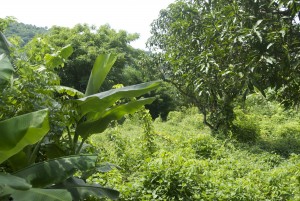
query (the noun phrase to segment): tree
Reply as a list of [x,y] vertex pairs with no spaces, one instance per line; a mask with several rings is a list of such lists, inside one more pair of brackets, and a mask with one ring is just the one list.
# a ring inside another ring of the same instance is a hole
[[[65,46],[70,43],[74,49],[74,52],[65,64],[63,69],[59,70],[59,74],[62,84],[66,86],[72,87],[83,92],[85,90],[87,81],[89,77],[89,74],[93,66],[93,62],[100,53],[112,53],[116,54],[118,58],[115,64],[115,67],[108,76],[102,87],[102,90],[110,89],[114,84],[119,83],[126,85],[128,84],[122,75],[123,70],[128,67],[133,67],[134,69],[137,65],[137,58],[143,51],[132,48],[129,44],[132,41],[136,40],[139,36],[136,34],[129,34],[125,31],[116,31],[108,25],[103,25],[98,28],[84,24],[79,24],[72,28],[61,27],[55,26],[50,29],[48,34],[42,38],[46,43],[54,47],[60,47]],[[29,52],[32,46],[36,47],[36,43],[34,42],[27,45]]]
[[271,87],[277,90],[293,82],[292,78],[299,74],[299,67],[300,27],[295,20],[300,9],[299,1],[237,0],[212,0],[208,1],[202,0],[182,0],[172,4],[166,9],[161,11],[159,18],[152,23],[152,36],[147,43],[155,51],[159,50],[161,55],[161,68],[165,74],[165,79],[171,83],[194,104],[204,116],[204,123],[214,131],[221,130],[227,132],[233,125],[234,116],[233,107],[241,100],[246,98],[247,94],[257,90],[263,94],[266,88]]
[[15,18],[11,17],[8,17],[4,18],[0,18],[0,32],[4,32],[7,28],[9,25],[11,23],[15,21]]

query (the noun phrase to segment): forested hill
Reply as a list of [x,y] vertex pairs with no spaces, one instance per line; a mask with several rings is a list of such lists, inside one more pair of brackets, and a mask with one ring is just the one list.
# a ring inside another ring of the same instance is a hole
[[49,28],[45,27],[38,27],[34,25],[21,23],[17,22],[13,22],[15,23],[11,23],[7,29],[5,31],[5,35],[8,37],[15,35],[19,36],[24,42],[24,44],[28,43],[36,34],[42,34],[47,32]]

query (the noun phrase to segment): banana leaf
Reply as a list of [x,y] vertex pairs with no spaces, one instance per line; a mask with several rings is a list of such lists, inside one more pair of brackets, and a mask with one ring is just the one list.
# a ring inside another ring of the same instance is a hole
[[22,150],[25,146],[29,145],[34,144],[40,140],[49,130],[48,111],[47,109],[42,110],[14,117],[0,122],[0,164],[6,160],[10,157]]
[[106,77],[117,58],[116,55],[112,54],[102,54],[97,57],[95,62],[91,73],[89,78],[88,83],[85,94],[87,96],[97,93],[99,90]]
[[161,82],[159,81],[151,81],[153,82],[148,82],[140,84],[125,87],[111,90],[99,93],[79,99],[75,100],[71,100],[78,104],[78,106],[80,111],[81,117],[90,112],[101,111],[103,111],[114,104],[114,103],[122,98],[129,98],[138,97],[150,91],[154,90],[160,86]]
[[137,111],[143,106],[146,104],[148,104],[152,103],[155,99],[156,98],[146,98],[148,99],[143,99],[132,101],[126,104],[116,106],[106,110],[104,112],[96,113],[93,118],[82,123],[78,125],[76,129],[76,133],[79,133],[80,136],[85,139],[91,134],[100,133],[104,131],[107,127],[111,121],[120,119],[126,114],[131,114]]
[[14,175],[23,178],[35,188],[42,188],[46,187],[63,182],[70,177],[79,170],[84,171],[94,168],[97,159],[97,155],[75,155],[73,156],[68,156],[50,160],[34,164],[14,173]]
[[85,183],[82,179],[71,177],[62,183],[54,186],[52,187],[58,189],[56,188],[66,189],[70,192],[73,198],[73,200],[85,200],[92,195],[99,198],[100,197],[107,197],[111,199],[117,199],[119,196],[119,192],[116,190],[109,188],[96,184],[89,184]]

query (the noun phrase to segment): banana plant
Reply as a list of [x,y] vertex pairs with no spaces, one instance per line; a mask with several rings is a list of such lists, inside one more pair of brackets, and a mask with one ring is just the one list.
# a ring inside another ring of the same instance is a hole
[[[44,161],[38,163],[34,163],[39,149],[43,143],[55,146],[55,142],[46,142],[47,134],[49,130],[49,117],[47,109],[34,112],[19,116],[0,122],[0,164],[5,165],[9,164],[12,169],[16,171],[10,173],[0,173],[0,200],[8,199],[21,200],[43,200],[47,201],[58,200],[84,200],[91,195],[98,197],[107,197],[111,199],[117,199],[119,196],[119,192],[115,190],[95,184],[86,183],[85,179],[96,171],[101,171],[102,167],[98,165],[97,159],[97,155],[81,155],[81,150],[85,142],[91,135],[101,133],[109,126],[110,122],[121,118],[126,114],[132,114],[146,104],[151,104],[154,98],[137,98],[150,91],[155,89],[160,85],[159,81],[145,83],[111,90],[103,92],[99,92],[102,84],[117,58],[115,54],[102,54],[97,57],[90,76],[85,94],[82,93],[73,88],[62,86],[51,86],[53,90],[59,93],[65,93],[71,96],[81,98],[69,101],[76,112],[76,123],[71,125],[66,125],[67,135],[70,139],[70,143],[69,147],[72,151],[68,153],[62,152],[62,157],[57,157]],[[5,37],[1,33],[0,38],[0,74],[0,84],[6,83],[13,78],[14,69],[10,61],[8,43]],[[53,70],[56,66],[61,65],[72,54],[73,50],[71,46],[66,46],[59,51],[53,54],[47,54],[45,57],[45,68]],[[73,176],[79,171],[83,174],[81,178]],[[27,155],[26,148],[31,149],[29,158]],[[50,152],[45,151],[46,156],[50,156]],[[120,102],[121,99],[126,99],[128,102]],[[105,171],[111,169],[106,167]]]
[[[82,147],[85,141],[92,135],[101,133],[106,130],[106,129],[112,121],[121,119],[126,114],[131,114],[137,111],[146,104],[151,103],[156,99],[152,97],[135,99],[154,89],[158,88],[161,82],[157,81],[149,82],[110,90],[102,92],[99,92],[102,84],[117,58],[117,56],[113,54],[102,54],[97,57],[90,75],[84,97],[72,101],[76,107],[77,114],[76,118],[77,120],[75,128],[72,133],[68,128],[68,135],[70,138],[73,134],[73,139],[68,140],[73,143],[70,146],[73,150],[74,155],[80,153]],[[130,100],[121,104],[115,104],[116,102],[120,103],[122,99]],[[80,138],[81,142],[79,143]]]

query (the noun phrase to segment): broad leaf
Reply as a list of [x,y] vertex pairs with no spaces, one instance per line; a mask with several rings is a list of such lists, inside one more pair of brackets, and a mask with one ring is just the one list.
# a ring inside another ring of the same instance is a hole
[[0,54],[4,54],[3,53],[7,55],[9,55],[9,49],[11,45],[10,44],[2,32],[0,32]]
[[131,114],[135,112],[140,109],[140,108],[146,104],[148,104],[152,103],[155,99],[156,98],[148,98],[146,99],[142,99],[134,101],[132,101],[126,104],[116,106],[103,112],[104,113],[95,113],[94,117],[92,120],[88,120],[78,125],[76,131],[83,139],[87,138],[90,134],[99,133],[103,132],[107,127],[112,120],[118,120],[122,118],[125,114]]
[[68,57],[72,55],[73,51],[73,47],[70,45],[68,45],[64,47],[60,50],[60,54],[59,54],[63,59],[67,59]]
[[0,198],[3,196],[9,195],[15,190],[23,190],[21,191],[29,190],[31,187],[31,185],[26,182],[23,178],[17,177],[9,174],[3,173],[0,172]]
[[85,94],[87,96],[94,94],[98,92],[102,84],[111,68],[115,62],[117,58],[116,55],[112,54],[102,54],[98,56],[95,62],[89,78],[89,79]]
[[161,83],[160,81],[154,81],[152,82],[148,82],[144,83],[111,90],[96,94],[89,96],[76,100],[75,101],[78,105],[81,111],[80,111],[82,116],[83,116],[89,112],[98,111],[103,111],[114,104],[116,101],[122,98],[128,98],[137,97],[157,88],[158,88]]
[[14,174],[15,175],[23,178],[34,187],[45,187],[62,182],[74,174],[78,170],[86,171],[87,170],[95,167],[97,156],[95,155],[83,155],[79,156],[69,156],[42,162],[33,165],[19,171]]
[[10,53],[9,51],[10,45],[8,41],[4,35],[0,31],[0,84],[4,84],[11,80],[14,70],[14,69],[8,57],[8,56]]
[[56,92],[61,94],[65,93],[70,96],[75,97],[73,96],[78,96],[79,98],[84,97],[84,94],[81,92],[73,88],[64,86],[60,86],[56,85],[58,86],[53,86],[53,88]]
[[14,191],[11,195],[12,199],[17,201],[19,200],[23,200],[42,201],[72,201],[72,197],[70,193],[67,190],[63,189],[47,189],[31,188],[31,189],[24,191],[19,191],[21,190]]
[[117,199],[119,196],[119,192],[113,189],[104,187],[100,185],[96,184],[87,184],[81,179],[80,179],[72,177],[62,183],[54,186],[54,188],[59,188],[66,189],[72,194],[73,198],[73,200],[84,200],[88,198],[88,197],[92,195],[96,197],[103,197],[105,196],[110,198],[111,199]]
[[19,116],[0,122],[0,164],[6,160],[10,157],[22,150],[26,145],[34,144],[40,140],[49,130],[48,114],[48,110],[39,110],[41,111],[34,112]]
[[11,80],[11,79],[13,75],[14,69],[8,57],[8,56],[5,55],[7,54],[1,54],[0,57],[0,84],[2,84],[6,83]]
[[51,68],[54,68],[59,66],[59,65],[63,66],[64,63],[67,58],[73,53],[73,49],[72,46],[68,45],[64,47],[61,50],[56,52],[52,54],[46,54],[45,57],[46,65]]

